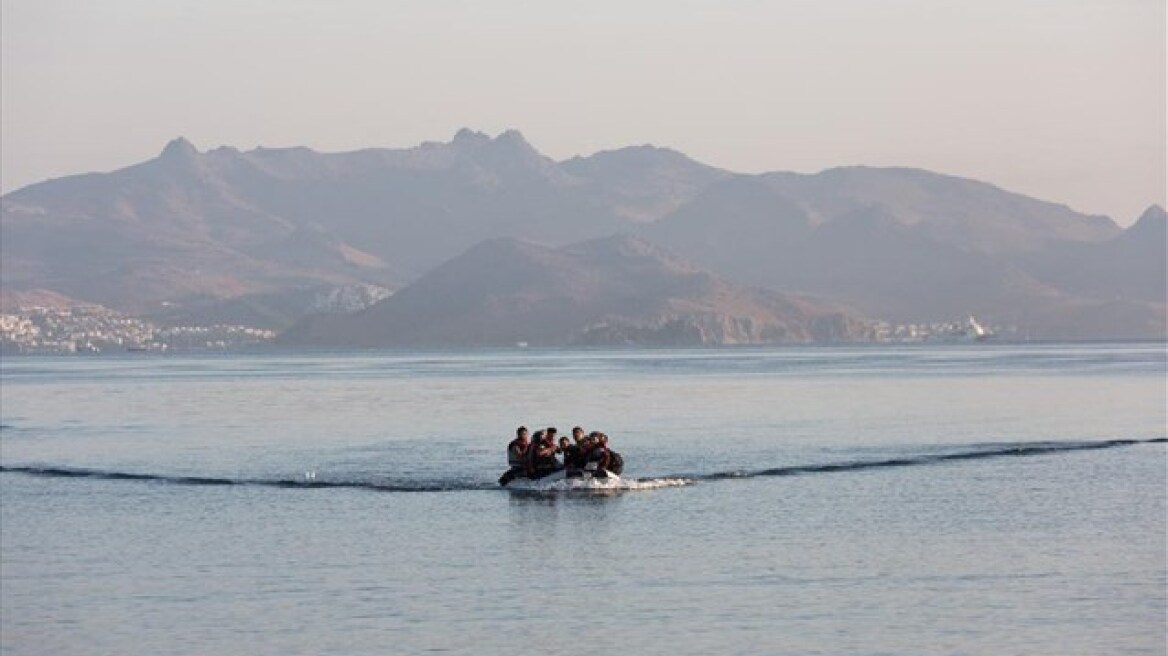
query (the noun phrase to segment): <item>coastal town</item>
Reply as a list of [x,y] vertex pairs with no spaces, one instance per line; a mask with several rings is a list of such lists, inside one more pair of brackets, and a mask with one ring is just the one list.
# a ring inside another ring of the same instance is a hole
[[166,352],[174,350],[235,350],[259,345],[276,337],[273,331],[244,326],[221,325],[203,326],[176,326],[162,327],[144,320],[127,316],[100,306],[81,306],[69,308],[26,308],[13,313],[0,313],[0,352],[7,354],[74,354],[118,352]]

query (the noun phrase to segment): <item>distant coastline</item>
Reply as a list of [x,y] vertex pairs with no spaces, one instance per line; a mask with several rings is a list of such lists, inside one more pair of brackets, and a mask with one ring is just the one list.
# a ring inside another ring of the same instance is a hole
[[900,325],[872,322],[873,330],[862,339],[823,341],[800,341],[740,343],[620,341],[583,343],[547,343],[520,341],[489,344],[431,343],[422,344],[362,345],[295,343],[282,342],[275,331],[241,325],[161,326],[94,305],[74,308],[26,308],[13,313],[0,313],[0,353],[6,356],[31,355],[82,355],[226,353],[403,352],[509,352],[639,350],[763,349],[784,347],[947,346],[1042,345],[1108,343],[1168,344],[1166,337],[1086,337],[1078,338],[1029,336],[1012,327],[987,326],[988,338],[979,339],[971,333],[967,321],[954,320]]

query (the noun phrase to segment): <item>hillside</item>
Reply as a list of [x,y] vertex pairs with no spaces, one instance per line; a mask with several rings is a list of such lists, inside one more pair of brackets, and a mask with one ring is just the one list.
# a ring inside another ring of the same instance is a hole
[[898,322],[918,322],[973,314],[999,325],[1016,326],[1019,333],[1052,337],[1163,337],[1165,240],[1156,237],[1155,218],[1146,218],[1125,232],[1107,218],[1078,215],[1067,208],[1005,192],[989,185],[915,169],[834,169],[817,175],[773,174],[735,177],[710,186],[695,200],[657,222],[640,227],[639,234],[664,245],[702,266],[745,284],[833,297],[875,316]]
[[434,346],[447,345],[500,346],[523,342],[536,346],[637,344],[646,345],[749,344],[857,341],[870,337],[868,324],[833,304],[740,287],[699,269],[642,240],[620,235],[554,249],[511,239],[490,240],[476,246],[374,306],[356,314],[316,316],[302,322],[281,336],[282,343],[339,346]]

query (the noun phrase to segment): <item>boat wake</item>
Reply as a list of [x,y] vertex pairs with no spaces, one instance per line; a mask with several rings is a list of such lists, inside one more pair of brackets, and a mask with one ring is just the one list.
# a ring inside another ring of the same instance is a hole
[[706,474],[696,474],[691,477],[697,480],[718,480],[776,476],[790,476],[844,472],[851,472],[873,469],[921,466],[940,464],[949,462],[1048,455],[1068,452],[1104,449],[1137,445],[1168,442],[1168,438],[1127,439],[1081,442],[1034,442],[1003,444],[987,444],[950,452],[903,456],[894,458],[846,461],[832,463],[795,465],[756,470],[736,470]]
[[[407,481],[375,479],[370,480],[331,478],[313,471],[305,472],[302,476],[282,478],[242,478],[191,476],[127,472],[82,468],[47,466],[0,466],[0,473],[14,473],[49,478],[64,478],[138,482],[187,486],[249,486],[307,490],[344,488],[386,492],[441,492],[495,490],[501,489],[493,482],[458,479],[430,481]],[[536,482],[514,489],[521,492],[613,492],[656,489],[691,484],[693,479],[669,478],[640,479],[615,477],[610,480],[561,480],[545,483]]]
[[306,472],[299,477],[277,478],[238,478],[191,476],[123,472],[82,468],[31,466],[0,466],[0,473],[15,473],[52,478],[76,478],[123,481],[132,481],[191,486],[252,486],[297,489],[330,489],[345,488],[392,492],[432,492],[482,490],[495,489],[494,484],[458,480],[440,481],[407,481],[330,479],[313,472]]
[[[977,445],[954,451],[887,458],[795,465],[760,469],[674,475],[653,478],[563,479],[546,482],[532,481],[510,491],[522,493],[588,493],[607,494],[685,486],[704,481],[794,476],[920,466],[932,466],[961,461],[1037,456],[1168,442],[1168,438],[1131,439],[1079,442],[1036,442]],[[344,478],[311,471],[294,476],[265,478],[242,478],[154,474],[55,466],[27,465],[0,465],[0,473],[42,477],[134,482],[188,486],[252,486],[304,490],[348,488],[385,492],[441,492],[501,490],[494,481],[468,477],[434,480],[417,480],[377,477]]]

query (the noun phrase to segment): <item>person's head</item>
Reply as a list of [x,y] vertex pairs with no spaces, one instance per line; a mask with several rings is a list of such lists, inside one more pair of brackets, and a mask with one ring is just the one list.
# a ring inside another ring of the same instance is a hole
[[559,439],[559,446],[562,448],[568,448],[570,445],[570,441],[566,436]]
[[578,442],[582,440],[584,436],[584,430],[579,426],[575,426],[572,430],[572,436],[575,441]]
[[521,440],[527,440],[529,435],[527,426],[521,426],[517,428],[516,433],[517,437]]
[[536,431],[533,436],[534,441],[538,442],[543,440],[544,435],[544,431]]
[[554,439],[557,433],[557,429],[554,427],[548,427],[545,431],[546,434],[550,436]]
[[598,439],[599,443],[603,445],[607,445],[608,440],[608,436],[606,434],[600,433],[598,437]]

